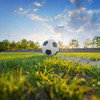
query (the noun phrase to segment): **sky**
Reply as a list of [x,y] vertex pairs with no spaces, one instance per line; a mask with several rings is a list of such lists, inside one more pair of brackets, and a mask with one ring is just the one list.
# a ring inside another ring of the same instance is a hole
[[44,41],[49,39],[53,39],[56,41],[61,41],[66,45],[73,39],[78,39],[81,48],[82,46],[83,48],[83,44],[86,38],[90,38],[91,39],[95,36],[96,36],[100,35],[100,0],[0,0],[0,41],[7,39],[10,41],[20,41],[23,39],[31,40],[35,42],[37,42],[37,40],[40,44],[41,45]]

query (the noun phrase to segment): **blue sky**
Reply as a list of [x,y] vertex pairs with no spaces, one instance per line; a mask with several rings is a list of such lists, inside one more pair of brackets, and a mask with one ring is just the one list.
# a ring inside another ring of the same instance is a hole
[[69,45],[67,44],[74,38],[79,40],[80,46],[81,48],[86,38],[90,38],[91,39],[96,35],[100,35],[100,0],[0,0],[0,41],[7,39],[11,41],[19,41],[25,38],[28,40],[33,40],[34,42],[38,41],[41,44],[46,40],[51,38],[57,41],[63,41],[65,45]]

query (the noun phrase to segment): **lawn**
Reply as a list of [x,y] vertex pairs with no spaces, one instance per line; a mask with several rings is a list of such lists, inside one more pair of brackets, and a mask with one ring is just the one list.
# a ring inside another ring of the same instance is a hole
[[43,54],[39,53],[0,53],[0,100],[99,100],[100,98],[100,67],[95,67],[92,65],[83,65],[79,63],[77,63],[73,61],[69,61],[65,59],[62,59],[62,58],[58,56],[61,55],[68,57],[79,57],[92,59],[93,61],[100,60],[100,53],[59,53],[55,56],[44,56]]

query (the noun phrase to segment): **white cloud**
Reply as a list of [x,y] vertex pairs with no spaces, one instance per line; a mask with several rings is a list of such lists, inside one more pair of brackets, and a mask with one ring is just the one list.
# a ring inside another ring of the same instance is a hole
[[23,11],[23,8],[19,8],[19,11]]
[[18,15],[26,14],[29,10],[30,9],[26,10],[22,9],[24,8],[19,8],[18,10],[14,10],[14,12],[20,14]]
[[45,4],[44,0],[42,3]]
[[81,10],[86,10],[86,8],[84,7],[82,7]]
[[37,15],[31,14],[27,15],[29,16],[31,20],[44,21],[49,21],[47,19],[43,19],[43,18]]
[[34,5],[39,7],[44,5],[42,5],[42,4],[38,2],[34,2]]
[[84,7],[81,8],[76,10],[69,11],[68,13],[69,15],[67,16],[71,17],[74,13],[78,14],[83,11],[87,9]]
[[62,34],[63,32],[63,26],[54,26],[54,28],[53,29],[56,34]]
[[57,26],[52,26],[45,23],[41,24],[43,25],[47,28],[53,33],[60,34],[62,34],[63,30],[63,27]]
[[38,11],[40,9],[35,8],[37,9],[33,9],[34,12]]
[[42,3],[45,4],[45,1],[47,0],[43,0]]
[[41,24],[48,28],[51,32],[55,32],[54,31],[53,27],[45,23]]
[[[71,29],[76,30],[80,28],[81,27],[85,27],[83,26],[88,24],[86,23],[89,23],[95,25],[98,23],[99,23],[97,15],[95,13],[89,14],[88,10],[85,10],[79,9],[79,12],[76,11],[78,10],[70,11],[69,16],[70,20],[68,21],[68,25]],[[88,27],[88,26],[87,25],[87,27]],[[92,27],[91,28],[92,30]]]
[[19,16],[20,15],[25,14],[30,10],[26,10],[22,11],[18,11]]
[[73,3],[76,1],[74,0],[69,0]]
[[46,1],[47,0],[41,0],[41,4],[40,2],[34,2],[34,5],[38,7],[40,7],[44,5]]
[[66,15],[58,14],[58,15],[53,18],[55,19],[62,19],[66,18]]
[[96,14],[100,13],[100,9],[95,9],[97,10],[89,10],[87,11],[89,14],[98,13]]
[[[61,28],[56,26],[55,31],[54,29],[55,33],[56,33],[60,31],[61,31],[62,35],[63,42],[66,44],[68,44],[71,40],[71,39],[75,38],[78,39],[81,45],[82,48],[85,39],[88,38],[92,39],[94,36],[100,34],[100,17],[97,15],[100,15],[100,9],[90,10],[86,9],[85,2],[87,2],[86,0],[82,1],[84,0],[71,0],[72,4],[73,4],[77,7],[73,10],[67,10],[70,11],[66,14],[66,18],[63,19],[62,17],[61,22],[62,20],[63,22],[64,27],[62,31]],[[55,17],[56,20],[59,17],[62,15],[58,16]]]
[[75,8],[79,8],[78,9],[82,7],[85,7],[86,6],[86,2],[89,3],[93,2],[91,1],[93,0],[71,0],[69,1],[77,7]]

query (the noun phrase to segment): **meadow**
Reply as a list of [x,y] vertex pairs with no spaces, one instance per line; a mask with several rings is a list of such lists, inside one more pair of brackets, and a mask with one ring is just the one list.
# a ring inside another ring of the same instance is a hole
[[94,61],[100,61],[100,53],[59,53],[55,56],[44,56],[43,54],[39,53],[0,53],[0,100],[100,100],[100,67],[97,67],[90,64],[86,65],[76,62],[69,60],[64,59],[58,55],[62,55],[66,57],[75,57],[88,58]]

